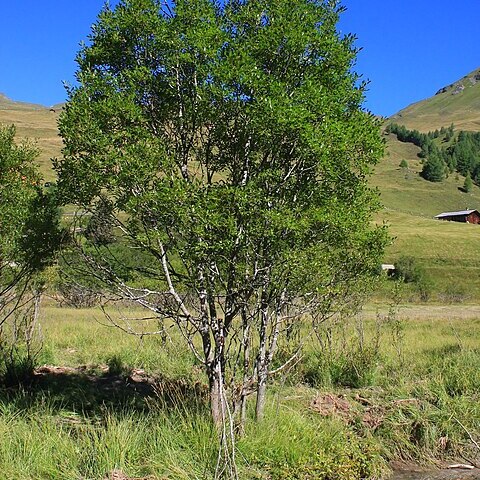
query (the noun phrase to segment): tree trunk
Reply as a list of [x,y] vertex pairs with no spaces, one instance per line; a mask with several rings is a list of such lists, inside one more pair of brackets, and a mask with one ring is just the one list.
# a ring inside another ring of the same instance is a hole
[[262,366],[258,373],[258,382],[256,404],[256,420],[259,421],[263,420],[266,400],[267,380],[268,375],[267,374],[267,370],[265,366]]
[[256,415],[256,420],[259,421],[263,420],[266,395],[267,377],[268,373],[267,356],[267,332],[269,317],[268,308],[264,299],[262,299],[261,316],[261,322],[259,334],[260,345],[257,360],[257,379],[258,383],[257,388]]
[[222,404],[223,400],[223,391],[222,378],[219,374],[220,365],[219,362],[215,362],[209,375],[210,404],[211,409],[212,419],[214,423],[217,427],[221,427],[223,423],[224,419],[224,409]]
[[240,397],[240,417],[237,429],[240,434],[244,434],[247,417],[247,386],[251,377],[250,371],[250,355],[251,345],[250,326],[245,309],[244,307],[241,312],[242,320],[243,340],[242,338],[243,360],[243,376]]

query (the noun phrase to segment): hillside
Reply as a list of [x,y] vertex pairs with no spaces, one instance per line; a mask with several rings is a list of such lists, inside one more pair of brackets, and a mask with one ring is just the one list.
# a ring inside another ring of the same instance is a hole
[[57,130],[58,109],[54,112],[47,108],[40,105],[14,101],[0,93],[0,124],[15,124],[17,129],[17,138],[20,139],[28,138],[35,141],[40,150],[40,154],[38,160],[42,173],[47,181],[54,181],[54,174],[51,168],[51,158],[59,156],[61,151],[62,143]]
[[38,110],[45,110],[46,107],[38,104],[34,104],[30,103],[15,101],[9,98],[4,94],[0,92],[0,109],[13,110],[27,111]]
[[[390,226],[390,233],[394,238],[394,242],[387,250],[385,261],[392,264],[401,256],[407,255],[415,258],[419,264],[424,266],[433,283],[434,298],[441,300],[452,296],[474,301],[480,301],[480,258],[477,254],[480,250],[480,226],[435,220],[433,216],[441,212],[461,210],[467,208],[480,209],[480,187],[474,186],[471,193],[464,193],[461,189],[465,178],[460,175],[453,174],[441,183],[428,182],[419,175],[422,168],[421,160],[416,156],[420,149],[412,144],[399,142],[394,134],[385,135],[387,154],[377,167],[371,183],[379,189],[384,209],[378,216],[378,221],[384,221]],[[408,162],[408,168],[402,168],[398,165],[404,159]]]
[[480,131],[480,68],[457,81],[441,89],[433,96],[425,100],[412,104],[391,117],[394,122],[404,125],[410,129],[416,129],[422,132],[432,131],[443,126],[448,127],[452,122],[457,130]]

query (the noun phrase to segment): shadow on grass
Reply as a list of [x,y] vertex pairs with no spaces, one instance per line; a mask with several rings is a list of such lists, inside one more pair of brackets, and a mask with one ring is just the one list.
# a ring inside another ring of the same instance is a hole
[[15,408],[22,410],[32,408],[40,402],[48,401],[49,406],[58,411],[70,410],[89,416],[99,415],[107,409],[114,412],[131,411],[146,412],[151,409],[152,401],[157,406],[168,408],[175,406],[196,410],[207,408],[208,388],[200,382],[194,383],[186,379],[174,379],[161,376],[151,376],[142,370],[134,369],[122,372],[105,365],[93,367],[89,366],[71,367],[43,366],[36,369],[28,381],[19,387],[0,388],[0,402],[13,404]]

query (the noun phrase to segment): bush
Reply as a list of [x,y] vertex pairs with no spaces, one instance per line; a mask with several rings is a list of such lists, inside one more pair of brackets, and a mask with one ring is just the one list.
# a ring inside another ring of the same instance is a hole
[[419,265],[416,259],[410,256],[402,256],[395,264],[394,278],[405,283],[410,283],[414,285],[416,291],[417,291],[422,302],[426,301],[430,298],[433,287],[432,279],[427,274],[423,266]]
[[400,168],[407,169],[408,167],[408,162],[404,159],[403,158],[399,165]]
[[419,265],[414,257],[408,256],[401,256],[395,264],[394,278],[401,280],[406,283],[416,283],[420,281],[425,276],[425,272],[423,268]]

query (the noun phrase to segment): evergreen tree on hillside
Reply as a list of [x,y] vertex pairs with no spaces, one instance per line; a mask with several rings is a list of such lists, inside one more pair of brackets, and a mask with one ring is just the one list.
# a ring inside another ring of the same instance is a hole
[[473,185],[472,179],[470,175],[470,173],[468,173],[465,179],[463,187],[464,191],[467,193],[471,192]]
[[432,154],[434,155],[429,156],[424,165],[421,173],[422,177],[429,181],[434,182],[440,182],[444,179],[445,173],[445,165],[441,158],[436,154]]

